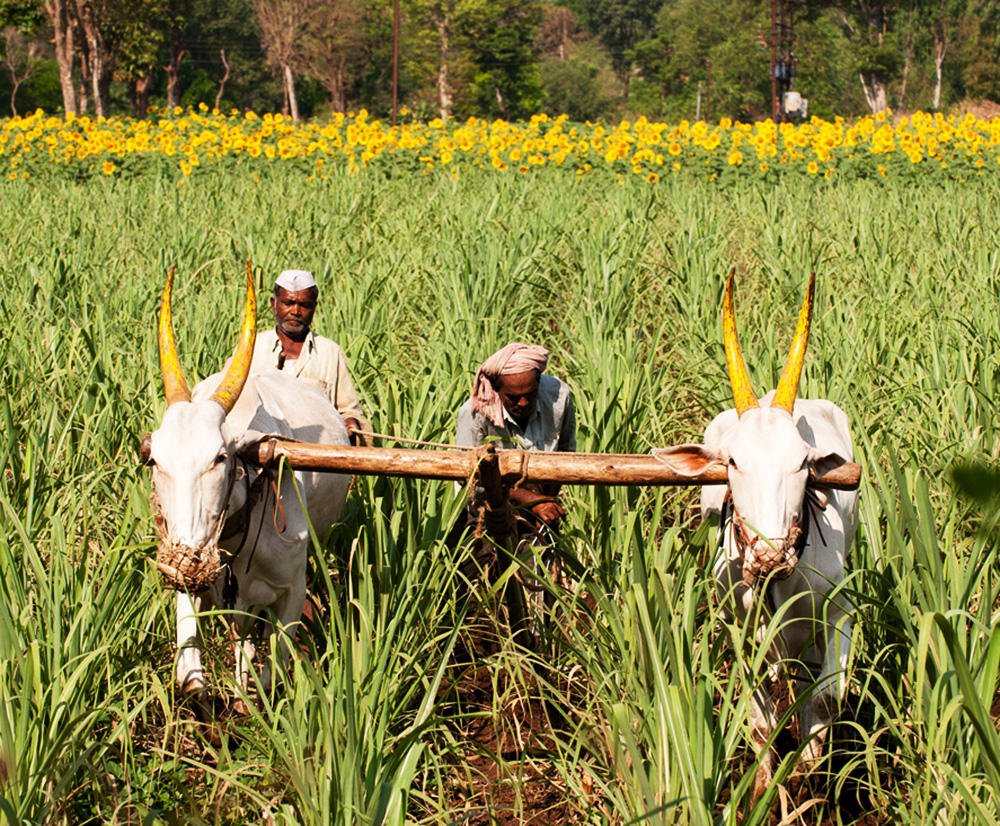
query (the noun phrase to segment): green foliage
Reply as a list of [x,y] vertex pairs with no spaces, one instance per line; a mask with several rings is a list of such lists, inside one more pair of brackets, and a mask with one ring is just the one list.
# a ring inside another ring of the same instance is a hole
[[602,72],[602,56],[589,44],[575,47],[566,58],[547,57],[542,60],[539,70],[543,95],[542,111],[557,114],[568,114],[573,121],[596,121],[610,116],[614,104],[607,69]]
[[585,21],[590,31],[599,37],[608,52],[613,68],[627,88],[627,79],[632,63],[631,51],[637,43],[647,37],[664,0],[584,0],[583,5]]
[[770,107],[769,52],[762,44],[763,32],[770,31],[767,4],[731,1],[721,4],[707,0],[680,0],[665,6],[656,22],[655,36],[639,44],[635,51],[636,61],[642,68],[643,83],[636,82],[635,110],[677,119],[694,117],[699,86],[702,94],[702,116],[718,120],[722,115],[746,121],[768,116]]
[[45,19],[40,4],[37,0],[0,0],[0,27],[13,26],[17,28],[25,35],[32,35],[43,25]]

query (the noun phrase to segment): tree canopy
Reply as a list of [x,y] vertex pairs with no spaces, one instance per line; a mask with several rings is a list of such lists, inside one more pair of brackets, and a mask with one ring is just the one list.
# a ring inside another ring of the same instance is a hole
[[[627,117],[755,119],[772,114],[771,60],[779,39],[782,48],[783,90],[794,90],[808,101],[808,114],[851,116],[884,110],[948,109],[964,101],[1000,101],[1000,4],[987,0],[777,0],[785,28],[774,29],[771,0],[400,0],[398,105],[421,117],[466,117],[472,115],[520,119],[540,110],[581,119]],[[172,107],[203,103],[223,109],[282,111],[295,118],[362,108],[385,117],[393,108],[393,0],[0,0],[0,54],[0,114],[43,108],[49,111],[145,114],[149,105]]]

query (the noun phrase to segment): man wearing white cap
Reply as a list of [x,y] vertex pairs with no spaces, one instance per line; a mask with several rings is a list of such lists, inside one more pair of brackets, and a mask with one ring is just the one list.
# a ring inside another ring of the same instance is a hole
[[343,351],[335,342],[312,332],[310,328],[317,304],[318,288],[312,273],[301,270],[285,270],[277,277],[270,302],[275,319],[275,329],[261,332],[257,335],[253,358],[253,369],[272,367],[292,373],[296,377],[320,387],[329,397],[343,417],[353,444],[358,444],[362,439],[354,434],[361,431],[364,418]]

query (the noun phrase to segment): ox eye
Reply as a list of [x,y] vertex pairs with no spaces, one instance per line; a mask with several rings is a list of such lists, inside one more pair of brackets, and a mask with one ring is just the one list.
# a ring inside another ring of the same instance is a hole
[[729,467],[733,469],[733,470],[737,470],[738,469],[737,464],[733,458],[730,458],[728,462]]
[[227,459],[227,455],[223,452],[215,458],[214,463],[215,467],[225,463]]

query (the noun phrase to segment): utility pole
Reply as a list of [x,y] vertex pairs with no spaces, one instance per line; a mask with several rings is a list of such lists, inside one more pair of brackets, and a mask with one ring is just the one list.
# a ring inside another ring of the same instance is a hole
[[771,102],[771,115],[772,119],[776,124],[778,121],[778,104],[776,71],[777,67],[777,0],[771,0],[771,32],[770,43],[771,47],[770,62]]
[[394,0],[393,35],[393,65],[392,88],[392,127],[396,127],[397,121],[398,93],[398,69],[399,47],[399,0]]
[[711,59],[706,60],[707,66],[706,100],[706,114],[705,118],[706,122],[710,120],[711,116],[710,114],[711,94]]

